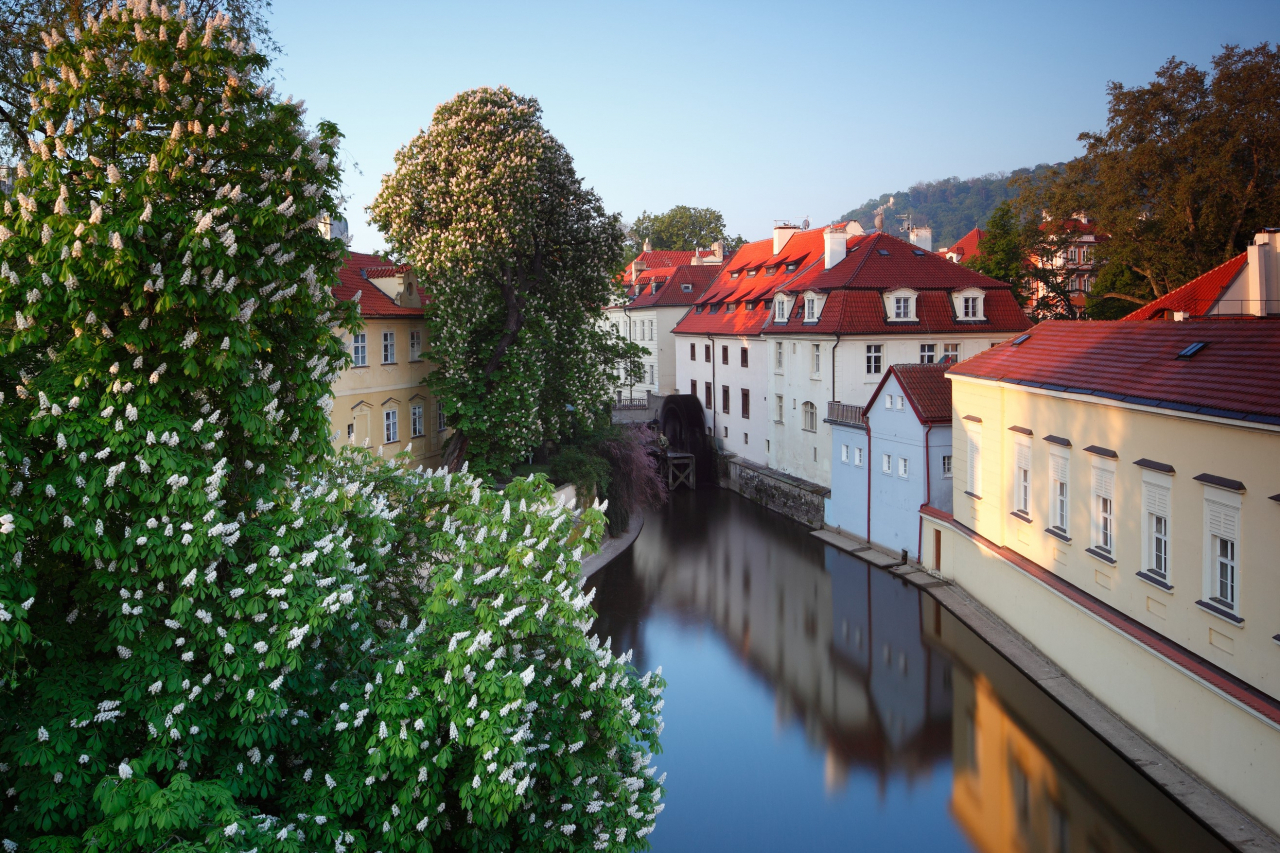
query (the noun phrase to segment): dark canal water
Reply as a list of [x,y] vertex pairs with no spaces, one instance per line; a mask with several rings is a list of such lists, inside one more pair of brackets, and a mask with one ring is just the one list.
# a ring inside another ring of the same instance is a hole
[[596,588],[597,630],[619,650],[633,648],[641,671],[661,665],[667,681],[663,754],[654,761],[667,774],[667,805],[651,838],[655,851],[981,851],[987,853],[1121,853],[1125,851],[1222,851],[1227,849],[928,595],[817,540],[807,530],[726,490],[675,493],[668,507],[649,516],[635,547],[588,581]]

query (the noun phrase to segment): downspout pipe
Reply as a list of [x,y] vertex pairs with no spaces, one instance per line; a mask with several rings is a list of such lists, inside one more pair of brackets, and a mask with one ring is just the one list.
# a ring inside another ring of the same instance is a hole
[[869,543],[872,541],[871,536],[871,511],[872,501],[871,497],[872,465],[873,456],[872,449],[872,433],[871,426],[866,417],[864,409],[864,418],[863,422],[866,430],[867,438],[867,455],[866,464],[864,469],[867,473],[867,501],[866,524],[866,538]]
[[835,342],[833,346],[831,357],[832,371],[831,369],[832,381],[832,401],[836,402],[836,351],[841,340],[841,336],[838,332],[835,336]]
[[[925,460],[926,486],[926,499],[922,507],[931,505],[931,486],[930,463],[931,458],[930,447],[930,435],[933,423],[926,425],[925,445],[926,456]],[[922,516],[918,518],[918,531],[917,562],[922,563],[922,537],[923,519]]]
[[714,441],[718,438],[717,407],[717,394],[718,390],[716,380],[716,363],[715,342],[712,334],[708,334],[707,337],[709,342],[712,368],[711,397],[712,424],[713,428],[712,435],[714,448]]

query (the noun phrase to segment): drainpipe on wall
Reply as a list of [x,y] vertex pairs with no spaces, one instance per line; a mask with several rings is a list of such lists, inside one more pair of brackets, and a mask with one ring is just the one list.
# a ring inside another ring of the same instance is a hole
[[832,402],[836,401],[836,350],[838,347],[841,339],[841,335],[837,333],[835,337],[835,342],[833,346],[831,358],[832,368],[831,374],[832,376]]
[[[925,470],[926,476],[926,499],[922,507],[931,504],[930,448],[929,442],[932,424],[926,425],[925,447],[926,453],[926,466]],[[922,563],[922,531],[923,521],[922,516],[918,518],[918,531],[917,562]]]
[[864,409],[864,425],[866,429],[867,437],[867,456],[865,469],[867,473],[867,504],[866,537],[868,542],[871,543],[871,502],[872,462],[873,458],[872,449],[872,431],[869,423],[866,419]]
[[717,392],[715,367],[716,363],[715,343],[712,334],[707,334],[708,340],[711,347],[712,381],[711,406],[713,426],[712,436],[714,445],[714,440],[718,438],[718,427],[716,415],[717,413],[716,402]]

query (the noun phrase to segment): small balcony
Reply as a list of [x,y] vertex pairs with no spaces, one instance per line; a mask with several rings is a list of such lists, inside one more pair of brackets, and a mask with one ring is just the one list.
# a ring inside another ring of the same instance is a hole
[[828,401],[827,406],[827,413],[826,422],[852,426],[865,426],[864,408],[860,406],[833,401]]

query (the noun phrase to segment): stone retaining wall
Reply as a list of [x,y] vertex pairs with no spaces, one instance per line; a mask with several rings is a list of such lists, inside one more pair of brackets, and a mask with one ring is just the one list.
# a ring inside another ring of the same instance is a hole
[[825,500],[831,492],[828,488],[749,462],[735,456],[730,455],[722,458],[726,470],[722,480],[723,484],[750,500],[814,529],[823,528],[825,510]]

